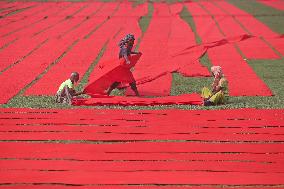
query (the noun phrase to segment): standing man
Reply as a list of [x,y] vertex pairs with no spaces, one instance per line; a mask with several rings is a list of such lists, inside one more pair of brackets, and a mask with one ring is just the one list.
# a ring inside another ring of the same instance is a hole
[[[118,44],[120,48],[119,55],[119,59],[124,58],[126,62],[126,64],[130,64],[129,56],[131,56],[131,54],[141,54],[140,52],[136,52],[132,51],[133,46],[134,44],[135,38],[133,34],[127,34]],[[136,96],[139,96],[139,93],[137,89],[136,83],[132,75],[133,80],[129,84],[132,90],[135,92]],[[116,81],[108,88],[107,93],[109,96],[111,92],[111,91],[117,87],[121,83],[117,81]]]

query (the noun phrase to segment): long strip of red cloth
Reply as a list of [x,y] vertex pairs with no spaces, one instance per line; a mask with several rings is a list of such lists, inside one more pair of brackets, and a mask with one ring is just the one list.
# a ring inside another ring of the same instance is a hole
[[284,9],[284,4],[283,0],[258,0],[258,2],[262,3],[268,6],[272,7],[276,9],[281,10],[283,11]]
[[[229,10],[224,10],[219,7],[215,4],[211,2],[203,2],[199,3],[207,10],[211,12],[209,13],[214,16],[214,18],[221,30],[226,37],[238,36],[236,35],[250,34],[242,27],[246,27],[245,26],[241,26],[228,12],[225,12]],[[281,58],[260,38],[252,38],[245,41],[239,42],[238,45],[244,55],[249,59],[276,59]]]
[[129,59],[131,63],[128,65],[124,59],[101,62],[94,71],[93,74],[93,81],[85,87],[84,92],[86,94],[92,95],[99,94],[105,94],[105,90],[106,90],[115,82],[117,82],[130,83],[135,81],[131,72],[130,69],[135,65],[142,55],[141,53],[139,54],[129,56]]
[[138,105],[142,106],[157,105],[172,105],[174,104],[179,105],[183,104],[192,105],[201,105],[202,103],[202,98],[197,94],[182,94],[184,95],[174,96],[159,97],[153,98],[129,97],[113,96],[98,96],[98,98],[80,99],[75,99],[72,104],[77,106],[86,105],[84,106],[105,105],[116,105],[129,106]]
[[[218,44],[215,48],[210,48],[208,52],[209,59],[210,59],[213,65],[217,65],[221,66],[226,77],[228,81],[228,85],[229,91],[230,96],[272,96],[272,91],[268,87],[256,74],[253,70],[246,62],[239,53],[233,44],[224,43],[222,46]],[[191,12],[196,23],[197,31],[200,35],[203,41],[207,41],[210,39],[218,38],[222,35],[215,22],[205,10],[200,6],[196,3],[189,3],[187,6],[188,10]],[[198,16],[199,14],[206,15],[205,17]],[[243,37],[247,39],[245,33]],[[213,30],[207,30],[211,28]]]
[[[85,73],[94,60],[95,60],[101,49],[111,33],[116,31],[108,31],[108,28],[103,26],[95,32],[87,39],[83,39],[81,38],[77,44],[61,59],[59,63],[50,68],[49,72],[44,75],[39,81],[32,86],[26,91],[25,95],[54,95],[56,92],[60,84],[70,76],[71,72],[77,71],[80,75],[82,79],[84,73]],[[71,33],[71,37],[75,39],[88,34],[91,30],[97,27],[101,24],[107,20],[108,15],[115,11],[117,4],[115,3],[111,3],[104,6],[94,17],[89,19],[89,21],[81,25],[81,26]],[[69,38],[67,34],[66,38],[60,39],[61,43],[67,43]],[[50,78],[54,78],[51,82]],[[88,51],[90,53],[84,53]],[[109,20],[106,24],[108,25]]]

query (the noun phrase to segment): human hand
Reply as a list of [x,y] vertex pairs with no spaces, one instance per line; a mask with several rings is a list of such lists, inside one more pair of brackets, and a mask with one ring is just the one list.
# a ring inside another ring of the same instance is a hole
[[127,59],[126,64],[129,64],[132,63],[128,60]]

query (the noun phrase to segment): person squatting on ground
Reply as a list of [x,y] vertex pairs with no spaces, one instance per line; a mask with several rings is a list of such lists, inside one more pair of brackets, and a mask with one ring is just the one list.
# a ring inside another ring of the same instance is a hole
[[82,92],[76,92],[74,88],[75,83],[77,83],[79,79],[79,73],[75,72],[72,72],[70,78],[63,82],[60,86],[56,94],[56,98],[55,99],[57,103],[63,103],[70,104],[72,103],[72,99],[75,95],[76,96],[83,94]]
[[[131,63],[128,57],[132,54],[140,54],[140,52],[136,52],[132,51],[132,50],[134,43],[135,39],[134,35],[130,34],[128,34],[121,40],[120,41],[118,45],[120,48],[119,55],[119,59],[124,58],[126,62],[126,64],[130,64]],[[136,82],[134,81],[128,84],[130,85],[130,86],[133,91],[135,92],[136,96],[139,96],[139,93],[137,89]],[[111,91],[119,86],[120,82],[115,82],[108,88],[107,93],[109,96],[111,92]]]
[[211,91],[206,87],[205,86],[202,90],[202,94],[201,95],[204,100],[203,102],[204,106],[208,106],[215,105],[223,104],[226,102],[227,90],[228,89],[227,84],[228,84],[226,79],[222,71],[222,68],[219,66],[214,66],[212,67],[211,68],[211,72],[214,78],[214,80],[211,86],[212,87],[212,91]]

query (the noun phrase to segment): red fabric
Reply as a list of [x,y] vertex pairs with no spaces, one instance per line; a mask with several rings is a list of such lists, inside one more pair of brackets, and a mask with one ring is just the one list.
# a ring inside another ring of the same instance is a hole
[[[118,57],[118,51],[119,49],[118,44],[121,39],[125,37],[126,34],[130,33],[134,35],[136,39],[136,41],[140,38],[142,33],[139,26],[139,21],[140,17],[146,15],[147,13],[147,5],[146,3],[133,8],[131,4],[125,4],[127,7],[127,11],[122,12],[119,14],[124,14],[123,19],[118,20],[114,21],[113,25],[119,25],[119,29],[115,35],[108,42],[105,50],[103,55],[100,59],[98,64],[99,64],[106,61],[113,60]],[[89,81],[93,81],[96,77],[96,67],[93,72],[90,74]],[[116,15],[119,19],[122,15]],[[134,47],[133,50],[135,49]]]
[[79,106],[83,105],[87,106],[102,105],[117,105],[130,106],[137,105],[141,106],[158,105],[182,104],[201,105],[202,103],[202,98],[197,94],[182,94],[184,95],[176,96],[172,96],[153,98],[130,97],[110,96],[105,96],[103,97],[99,96],[98,98],[82,99],[75,99],[72,104],[75,105]]
[[275,49],[279,51],[279,52],[283,52],[283,43],[280,43],[283,41],[278,41],[280,42],[274,40],[270,41],[270,39],[278,36],[279,34],[273,31],[268,27],[256,19],[251,15],[226,2],[222,1],[223,2],[220,1],[216,2],[221,8],[228,10],[228,12],[232,15],[248,30],[255,36],[263,36],[268,43],[271,43]]
[[[1,188],[4,189],[50,189],[51,187],[50,185],[32,185],[19,184],[15,185],[2,185]],[[53,185],[52,184],[52,189],[109,189],[109,186],[94,186],[90,185],[86,186],[77,186],[71,185],[73,186],[61,185]],[[158,186],[148,186],[150,185],[144,186],[123,186],[115,185],[117,186],[112,185],[111,188],[114,189],[159,189],[162,187]],[[180,186],[163,186],[163,189],[180,189]],[[213,187],[204,187],[198,186],[199,189],[217,189]],[[190,186],[188,187],[183,187],[183,189],[192,189],[192,187]],[[275,187],[265,187],[265,189],[275,189]],[[260,189],[258,188],[250,187],[250,189]],[[222,187],[224,188],[222,189],[230,189],[228,188]],[[88,1],[93,1],[91,0],[90,0]]]
[[[262,39],[258,38],[253,38],[238,43],[238,46],[241,50],[247,59],[278,59],[280,58]],[[271,42],[270,43],[274,46]]]
[[[21,22],[20,21],[16,22],[18,26],[17,27],[21,26],[23,21],[25,20],[25,24],[27,22],[31,22],[30,19],[34,17],[38,19],[39,19],[39,21],[32,24],[20,27],[20,29],[17,29],[13,31],[7,31],[7,34],[3,34],[6,36],[1,38],[1,44],[0,46],[10,42],[16,39],[25,38],[27,37],[31,38],[32,37],[39,32],[45,30],[43,29],[49,28],[57,24],[61,19],[61,23],[65,18],[62,16],[58,16],[58,13],[63,11],[69,3],[58,3],[54,4],[48,4],[42,12],[41,15],[37,16],[32,16],[28,17]],[[42,19],[42,18],[46,16],[46,19]],[[10,26],[9,23],[8,26]],[[11,34],[8,33],[11,32]]]
[[76,170],[80,169],[86,171],[110,171],[117,172],[115,171],[124,172],[133,171],[134,169],[141,170],[145,170],[158,169],[161,171],[175,170],[180,171],[189,171],[198,170],[202,171],[211,170],[222,170],[222,168],[216,168],[222,166],[229,170],[233,172],[248,172],[252,171],[257,172],[263,171],[267,167],[266,171],[273,172],[279,170],[279,166],[274,164],[272,165],[267,164],[265,165],[261,165],[257,162],[246,162],[248,163],[238,162],[233,163],[231,162],[209,162],[209,161],[205,163],[201,161],[197,162],[180,162],[168,161],[170,162],[162,161],[150,161],[141,163],[140,161],[134,161],[130,162],[124,161],[120,162],[110,161],[94,161],[90,162],[82,161],[73,162],[53,160],[40,161],[34,160],[19,160],[15,161],[7,160],[2,160],[3,164],[2,169],[12,169],[19,170],[27,168],[27,163],[30,165],[29,170],[46,170],[50,169],[50,165],[52,165],[53,170]]
[[283,55],[284,55],[284,44],[283,46],[284,42],[284,38],[282,34],[281,36],[274,38],[270,38],[268,39],[270,44],[279,52]]
[[[59,185],[55,187],[63,188],[75,184],[88,188],[93,185],[102,189],[110,188],[128,188],[129,184],[140,185],[131,187],[153,189],[159,186],[148,186],[154,183],[158,185],[164,184],[199,185],[237,185],[241,186],[256,185],[275,185],[283,184],[283,150],[284,144],[278,141],[282,141],[284,109],[243,109],[221,110],[179,110],[175,109],[161,110],[132,110],[110,109],[50,109],[4,108],[0,110],[0,133],[2,141],[0,144],[1,172],[0,182],[3,187],[22,188],[28,186],[33,188],[46,186],[53,188],[55,182]],[[168,189],[177,189],[177,186],[162,186]],[[37,142],[30,142],[26,140],[37,140]],[[12,140],[8,143],[2,140]],[[205,186],[201,189],[210,189]],[[96,186],[101,183],[103,186]]]
[[[30,83],[52,63],[56,61],[56,59],[60,57],[63,52],[66,51],[69,46],[71,46],[74,41],[74,37],[79,37],[84,34],[79,30],[75,30],[75,31],[63,38],[56,38],[48,40],[48,41],[30,55],[26,57],[23,61],[4,72],[0,77],[0,81],[4,84],[0,86],[1,90],[7,91],[1,96],[0,101],[1,104],[9,102],[7,101],[18,93],[25,86]],[[84,18],[79,18],[71,20],[65,23],[65,26],[73,26],[75,25]],[[57,30],[57,34],[63,33],[69,27],[66,27],[65,30],[61,30],[60,33]],[[46,34],[42,36],[38,36],[36,39],[45,38]],[[64,27],[63,23],[60,27]],[[53,28],[54,30],[58,28]],[[17,80],[14,78],[17,77]],[[24,47],[21,48],[25,49]]]
[[[134,76],[138,85],[153,81],[157,79],[170,73],[175,72],[184,67],[188,65],[189,62],[195,63],[205,52],[209,49],[228,44],[233,43],[240,41],[245,40],[251,37],[251,36],[244,35],[242,36],[238,36],[230,38],[224,39],[219,40],[202,44],[190,46],[184,49],[174,52],[167,57],[165,57],[160,60],[161,62],[165,62],[162,69],[160,67],[158,64],[146,65],[148,66],[144,68],[144,73],[142,76],[138,77]],[[187,61],[182,61],[186,58]],[[138,66],[136,65],[135,69]]]
[[134,185],[138,183],[149,185],[153,183],[172,184],[194,184],[198,183],[205,185],[209,183],[214,185],[218,184],[231,185],[235,184],[238,185],[251,185],[258,183],[261,185],[273,185],[282,184],[284,175],[283,173],[258,173],[218,172],[204,172],[200,171],[189,174],[183,171],[178,172],[166,171],[147,171],[147,174],[144,174],[143,171],[120,172],[94,171],[90,174],[85,171],[53,171],[52,174],[47,171],[40,171],[36,172],[36,177],[33,175],[35,171],[25,171],[15,170],[13,171],[7,171],[4,177],[0,177],[0,182],[5,183],[9,183],[13,182],[20,183],[26,182],[35,184],[40,183],[67,183],[71,185],[75,185],[84,184],[82,185],[97,184],[102,185],[110,183],[114,185],[120,185],[129,184]]
[[[173,54],[185,48],[190,44],[195,44],[195,39],[193,33],[185,22],[178,15],[182,8],[182,4],[175,4],[168,7],[164,4],[155,4],[154,8],[155,8],[152,20],[141,42],[139,50],[145,55],[138,64],[137,64],[133,73],[138,83],[138,90],[141,95],[152,96],[166,96],[170,94],[170,92],[172,81],[172,77],[171,73],[173,68],[179,63],[179,67],[174,69],[174,71],[179,72],[187,76],[199,75],[200,76],[209,76],[209,73],[206,67],[202,66],[196,60],[195,63],[190,61],[192,58],[192,54],[187,54],[182,57],[168,58]],[[130,95],[134,94],[131,89],[127,89],[127,94]],[[159,43],[155,43],[154,41],[159,41]]]
[[244,11],[232,5],[227,2],[223,1],[220,1],[216,2],[216,4],[223,9],[227,10],[227,12],[228,12],[236,18],[246,29],[250,31],[252,35],[259,36],[264,36],[272,37],[277,35],[278,34],[274,32],[268,27],[259,21],[251,15]]
[[[0,158],[8,158],[6,157],[14,158],[52,158],[79,159],[81,158],[85,160],[98,160],[111,159],[116,156],[115,151],[117,154],[121,153],[121,157],[127,158],[132,156],[131,153],[135,153],[136,158],[139,159],[139,152],[141,156],[152,153],[160,153],[163,158],[163,153],[171,152],[173,155],[177,153],[200,153],[204,152],[211,153],[225,152],[238,153],[242,152],[245,156],[248,153],[282,153],[281,148],[283,148],[283,144],[276,143],[268,144],[230,144],[221,143],[217,144],[211,143],[208,144],[204,143],[176,142],[144,142],[139,142],[104,144],[76,144],[72,143],[68,144],[31,143],[21,142],[1,142],[1,151]],[[271,155],[277,159],[271,159],[279,162],[283,156],[275,156]],[[152,158],[159,159],[156,155],[152,154]],[[35,149],[41,149],[36,151]],[[281,170],[280,166],[279,170]]]
[[[141,51],[144,55],[135,67],[133,74],[135,79],[138,80],[150,71],[148,69],[151,65],[151,73],[159,72],[168,66],[169,62],[162,61],[167,55],[167,40],[169,36],[170,31],[171,17],[169,8],[167,4],[155,3],[154,6],[154,10],[152,18],[147,30],[143,37],[139,47],[139,51]],[[167,76],[162,76],[157,80],[147,84],[138,86],[137,87],[140,95],[165,96],[169,95],[171,87],[171,81],[172,79],[171,74]],[[126,94],[132,94],[131,89],[127,89]],[[151,89],[155,89],[155,93],[154,91],[151,95]],[[156,67],[152,67],[153,64]]]
[[[131,12],[132,8],[129,4],[123,4],[110,20],[108,18],[109,12],[114,12],[117,5],[117,3],[107,3],[95,16],[95,17],[88,22],[87,27],[92,26],[92,30],[98,25],[106,21],[108,21],[91,35],[89,39],[79,41],[79,43],[66,55],[62,59],[60,63],[51,68],[49,72],[38,82],[29,90],[25,94],[44,95],[51,95],[55,93],[58,87],[64,79],[68,78],[71,72],[76,71],[80,73],[82,79],[83,75],[96,58],[104,44],[120,30],[120,25],[116,23],[124,22],[125,18],[118,15]],[[82,25],[77,32],[84,33],[90,31],[90,28],[84,28]],[[94,78],[92,76],[96,74],[92,73],[90,78],[91,82]],[[52,82],[50,82],[50,78],[54,78]],[[89,24],[93,23],[93,25]],[[89,52],[91,53],[84,53]]]
[[106,90],[115,82],[131,83],[135,81],[132,74],[130,70],[137,62],[140,58],[142,54],[136,54],[138,55],[133,55],[129,56],[129,61],[130,59],[131,64],[126,64],[126,62],[124,58],[116,60],[113,60],[102,62],[98,65],[94,71],[93,75],[93,81],[85,87],[84,92],[86,94],[92,95],[95,94],[105,94],[105,90]]
[[[100,32],[96,32],[87,39],[82,39],[61,59],[59,63],[52,67],[47,74],[46,74],[34,85],[26,91],[25,95],[54,95],[60,85],[66,78],[70,77],[71,72],[77,71],[80,75],[81,79],[89,66],[96,58],[100,51],[106,41],[106,37],[100,37],[106,31],[105,29]],[[87,35],[91,30],[95,28],[106,20],[107,18],[105,11],[109,12],[113,12],[118,5],[115,3],[110,3],[102,8],[96,15],[92,17],[78,28],[67,36],[67,37],[64,41],[60,40],[64,43],[69,40],[68,39],[72,38],[76,39],[81,36]],[[50,78],[53,78],[53,81],[51,82]],[[56,28],[61,30],[64,28]],[[91,52],[89,53],[82,53],[84,52]],[[55,33],[59,33],[56,30]]]
[[273,96],[272,91],[268,87],[254,72],[254,71],[246,62],[237,52],[235,48],[232,44],[226,45],[210,49],[208,52],[209,57],[213,65],[217,65],[221,66],[227,80],[228,80],[229,94],[231,96]]
[[8,15],[8,14],[13,12],[19,10],[32,7],[37,4],[34,2],[29,2],[25,3],[19,2],[21,3],[11,3],[11,5],[9,5],[9,4],[5,6],[6,5],[0,5],[1,9],[0,16],[2,17]]
[[[185,21],[180,18],[179,13],[182,10],[183,6],[182,4],[174,4],[169,7],[171,8],[170,9],[172,14],[171,21],[171,32],[168,39],[167,45],[168,53],[176,52],[176,51],[180,49],[184,49],[190,45],[188,44],[192,44],[192,45],[196,44],[195,39],[195,35],[189,26]],[[184,57],[177,59],[179,60],[173,60],[185,65],[176,71],[180,73],[184,76],[210,76],[209,70],[198,61],[193,62],[189,62],[190,57],[184,56]],[[191,56],[190,54],[187,56]]]
[[[212,64],[221,66],[226,77],[228,81],[229,93],[232,96],[271,96],[272,92],[262,80],[256,75],[252,69],[243,59],[236,49],[233,44],[223,45],[220,44],[226,44],[226,41],[220,41],[214,48],[210,48],[208,52],[209,59],[210,59]],[[203,28],[212,27],[215,25],[214,20],[196,3],[189,3],[187,6],[188,10],[192,13],[194,21],[195,20],[198,33],[201,32],[200,35],[203,41],[207,41],[213,37],[209,36],[220,36],[221,32],[216,29],[210,30],[211,35],[207,35]],[[245,34],[243,39],[240,39],[240,41],[245,41],[245,39],[251,38]],[[203,17],[197,16],[199,14],[205,15]],[[203,24],[206,22],[207,26]]]
[[283,12],[284,8],[284,2],[281,0],[258,0],[258,2],[265,4],[267,6],[269,6],[279,10],[282,10]]
[[199,3],[191,2],[190,3],[186,3],[186,6],[188,10],[193,17],[194,22],[196,27],[196,30],[203,43],[214,41],[218,40],[224,37],[219,31],[218,27],[216,25],[212,20],[212,18],[197,4]]
[[[1,25],[3,25],[7,26],[11,24],[15,24],[17,22],[21,23],[23,21],[26,19],[27,19],[32,16],[33,17],[37,16],[38,14],[41,15],[42,13],[43,12],[54,6],[54,3],[56,6],[60,6],[62,5],[67,7],[70,6],[70,2],[55,2],[57,3],[51,2],[46,2],[44,3],[37,3],[35,7],[34,5],[33,7],[26,10],[27,11],[22,11],[17,13],[1,19],[0,22]],[[1,40],[1,44],[2,46],[2,42]]]
[[[215,20],[218,24],[219,27],[226,37],[230,37],[240,35],[249,34],[243,29],[227,11],[223,10],[217,6],[216,5],[215,3],[209,2],[201,2],[200,4],[210,12],[210,14],[214,16]],[[244,55],[249,59],[276,59],[280,58],[262,39],[258,38],[254,38],[241,42],[239,42],[238,45]]]
[[[168,125],[162,125],[164,126],[162,130],[157,127],[147,128],[141,128],[138,130],[136,128],[119,125],[115,127],[103,127],[94,129],[92,126],[82,126],[73,128],[72,126],[64,126],[54,123],[55,125],[42,127],[44,123],[38,122],[37,122],[39,126],[34,125],[18,126],[13,126],[16,124],[10,124],[9,128],[5,127],[0,127],[0,135],[2,140],[7,140],[11,141],[18,140],[89,140],[112,141],[148,140],[192,140],[201,141],[199,140],[208,141],[263,141],[267,142],[276,141],[280,141],[284,137],[276,133],[283,133],[283,129],[261,129],[262,125],[252,129],[245,127],[239,126],[239,128],[194,128],[194,126],[183,126],[176,128],[172,128]],[[80,124],[75,121],[71,120],[73,124]],[[88,123],[82,122],[83,125]],[[190,130],[190,132],[186,132],[186,130]],[[91,100],[86,102],[91,103]],[[99,124],[99,121],[95,122]]]
[[[50,14],[54,14],[57,11],[55,10],[59,10],[62,8],[59,6],[52,6],[51,8],[47,8],[48,6],[49,5],[45,5],[45,8],[41,10],[41,12],[35,16],[29,16],[29,17],[18,22],[17,22],[10,24],[6,27],[0,28],[0,32],[2,35],[2,37],[5,37],[10,33],[12,33],[12,35],[14,35],[13,33],[23,30],[27,28],[31,28],[34,32],[37,31],[37,27],[32,27],[34,26],[38,25],[37,24],[45,21],[43,18],[46,16],[50,16]],[[83,5],[80,3],[75,7],[73,9],[74,12],[79,9]],[[4,45],[2,41],[0,45],[0,46]],[[8,42],[5,39],[5,38],[4,39],[4,42]],[[7,38],[9,39],[13,36],[11,36]],[[55,12],[53,12],[54,10]],[[24,34],[23,36],[25,36]],[[15,36],[16,38],[16,35]]]
[[[0,69],[1,70],[5,69],[5,68],[14,63],[18,61],[22,58],[26,56],[33,50],[42,42],[48,38],[51,38],[57,35],[57,36],[63,33],[67,30],[71,28],[75,24],[77,24],[79,20],[77,19],[73,19],[72,21],[68,21],[61,23],[59,27],[52,28],[44,33],[41,33],[41,35],[30,38],[32,36],[22,37],[26,34],[22,33],[23,36],[18,40],[4,49],[0,51],[1,62]],[[78,9],[78,7],[77,6],[75,10],[74,8],[70,10],[69,9],[69,14]],[[35,28],[34,32],[38,31]],[[54,36],[53,34],[56,32]],[[79,19],[82,20],[84,19]]]

